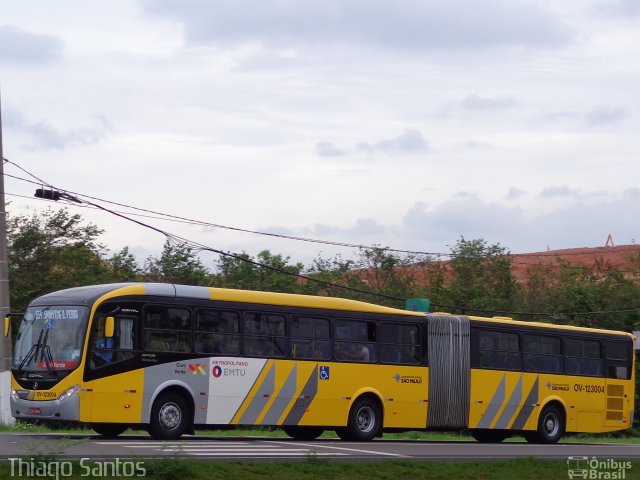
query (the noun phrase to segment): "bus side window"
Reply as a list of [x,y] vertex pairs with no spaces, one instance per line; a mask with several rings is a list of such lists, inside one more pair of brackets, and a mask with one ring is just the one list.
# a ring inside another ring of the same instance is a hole
[[479,333],[480,339],[479,344],[480,368],[500,369],[509,370],[521,370],[521,360],[518,334],[511,332],[492,330],[486,330],[482,329]]
[[607,340],[602,342],[606,366],[606,377],[616,379],[629,379],[631,368],[631,360],[632,356],[630,355],[631,347],[631,342],[626,342],[611,340]]
[[587,376],[603,376],[603,369],[600,348],[600,342],[596,340],[592,340],[572,338],[565,338],[565,350],[566,362],[565,369],[568,374]]

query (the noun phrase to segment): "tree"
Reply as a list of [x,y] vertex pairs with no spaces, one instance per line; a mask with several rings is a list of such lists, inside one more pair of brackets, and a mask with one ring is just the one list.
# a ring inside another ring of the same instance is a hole
[[304,284],[299,277],[304,269],[304,265],[300,263],[290,264],[290,258],[277,254],[273,254],[268,250],[262,250],[255,258],[244,252],[227,255],[222,255],[216,263],[217,274],[215,276],[215,284],[220,287],[291,293],[300,293],[305,289]]
[[409,254],[402,255],[382,247],[360,248],[357,258],[345,260],[340,255],[328,260],[320,257],[315,260],[310,270],[310,276],[331,283],[344,286],[354,290],[347,289],[329,285],[319,285],[318,289],[325,294],[356,299],[403,308],[407,298],[416,296],[419,289],[420,270],[417,266],[428,262],[427,258],[421,255]]
[[112,271],[115,278],[120,281],[139,281],[142,277],[142,272],[133,254],[129,253],[129,247],[125,247],[116,253],[109,259],[107,261]]
[[506,248],[498,244],[490,245],[483,239],[466,240],[462,236],[451,250],[452,257],[449,266],[451,279],[444,288],[447,303],[461,307],[465,309],[513,310],[519,307],[521,296],[521,290],[512,273],[510,260]]
[[183,244],[176,244],[168,240],[164,244],[162,253],[159,258],[151,256],[147,258],[142,274],[143,278],[147,281],[175,283],[189,285],[209,285],[210,281],[209,273],[191,247]]
[[54,210],[48,209],[43,212],[35,212],[30,215],[17,215],[8,217],[7,228],[9,275],[11,290],[11,303],[13,311],[24,311],[29,301],[38,296],[52,291],[75,286],[109,282],[114,280],[114,275],[102,257],[105,247],[96,240],[104,231],[92,224],[85,224],[79,214],[70,214],[67,209]]

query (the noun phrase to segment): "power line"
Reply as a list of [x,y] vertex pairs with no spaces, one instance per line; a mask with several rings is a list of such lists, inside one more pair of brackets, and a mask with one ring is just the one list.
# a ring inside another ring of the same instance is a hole
[[[93,200],[115,205],[133,210],[155,215],[145,217],[188,224],[228,230],[233,231],[290,240],[359,249],[369,249],[416,255],[420,255],[436,257],[456,257],[454,253],[428,252],[416,250],[400,249],[375,245],[370,246],[345,242],[317,239],[307,237],[272,233],[224,225],[165,213],[121,203],[55,187],[25,169],[18,164],[4,157],[4,161],[18,168],[25,173],[37,180],[37,182],[5,173],[5,176],[36,185],[45,185],[50,188]],[[504,257],[511,258],[520,256],[539,257],[560,257],[584,255],[590,254],[585,252],[572,252],[558,253],[563,250],[556,251],[519,254],[510,252],[492,257],[497,258]],[[616,248],[616,252],[637,251],[640,247],[632,247],[624,249]],[[127,212],[128,215],[134,215],[144,217],[144,215]],[[513,262],[511,263],[529,264],[524,262]]]
[[[165,236],[170,242],[200,251],[209,251],[219,255],[229,257],[282,274],[292,276],[329,287],[337,288],[353,292],[396,301],[405,301],[403,298],[337,284],[264,264],[241,256],[205,245],[171,233],[129,217],[125,213],[120,213],[84,199],[83,195],[75,196],[69,192],[63,190],[58,192],[59,198],[70,202],[74,205],[89,205],[123,219],[137,224],[142,227],[150,229]],[[519,316],[542,316],[552,318],[561,318],[573,316],[593,316],[611,314],[640,312],[640,309],[619,310],[592,312],[573,312],[569,313],[559,312],[521,312],[501,311],[467,307],[454,306],[432,303],[434,307],[465,311],[478,312],[488,314],[493,314]],[[53,189],[54,187],[27,172],[27,173],[40,181],[42,185],[46,185]],[[139,209],[122,204],[118,204],[137,210],[146,211],[143,209]],[[86,196],[90,198],[95,199],[94,197]],[[106,202],[116,204],[116,202]],[[159,212],[148,211],[154,213]]]
[[295,277],[326,286],[338,288],[358,293],[371,295],[392,300],[405,301],[402,298],[341,285],[289,271],[255,261],[242,256],[223,251],[168,232],[150,225],[128,217],[124,214],[118,213],[100,205],[75,197],[62,192],[61,197],[64,196],[72,202],[85,203],[92,205],[99,209],[162,234],[169,240],[185,246],[194,248],[198,251],[208,251],[232,258],[279,273]]
[[373,249],[407,254],[431,256],[451,256],[450,253],[416,251],[405,249],[399,249],[388,247],[372,246],[327,240],[317,239],[307,237],[279,234],[248,229],[218,224],[165,213],[133,206],[126,204],[112,201],[80,193],[57,188],[43,181],[14,162],[4,158],[5,162],[15,166],[30,176],[39,181],[37,182],[7,174],[5,176],[37,185],[45,185],[56,190],[64,191],[72,195],[79,195],[85,198],[123,207],[134,210],[161,216],[186,223],[209,227],[229,230],[243,233],[247,233],[283,239],[351,248],[364,249]]
[[[292,276],[326,286],[362,294],[369,295],[396,301],[404,301],[404,298],[341,285],[267,265],[238,255],[223,251],[165,231],[113,211],[100,205],[78,198],[63,194],[68,197],[67,199],[73,202],[83,202],[94,206],[99,209],[162,234],[171,241],[201,251],[209,251],[220,255],[229,257],[282,274]],[[444,308],[455,311],[457,310],[483,313],[524,317],[528,316],[547,317],[553,319],[580,316],[590,316],[607,315],[623,313],[638,313],[640,309],[617,310],[593,312],[522,312],[504,311],[455,306],[432,303],[433,307]]]

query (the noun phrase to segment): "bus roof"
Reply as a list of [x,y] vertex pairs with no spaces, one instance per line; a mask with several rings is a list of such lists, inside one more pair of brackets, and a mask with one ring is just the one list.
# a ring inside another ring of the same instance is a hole
[[509,324],[525,327],[544,328],[556,329],[560,330],[582,332],[588,333],[613,334],[625,335],[632,339],[636,338],[631,333],[620,331],[568,325],[562,325],[540,322],[525,321],[515,320],[511,318],[503,317],[486,317],[468,316],[472,320],[481,321],[486,323]]
[[[163,297],[179,297],[242,303],[248,303],[347,311],[370,313],[395,314],[416,317],[426,317],[426,313],[393,308],[360,301],[341,298],[283,293],[183,285],[163,283],[117,283],[77,287],[49,293],[34,300],[31,305],[68,304],[84,304],[89,305],[100,299],[104,300],[121,296],[149,295]],[[619,331],[539,322],[520,321],[505,317],[487,317],[469,316],[470,320],[499,324],[509,324],[524,327],[544,328],[590,333],[627,335],[631,340],[635,338],[631,333]],[[453,315],[445,312],[434,312],[433,315]]]
[[97,300],[122,296],[147,295],[165,297],[178,297],[244,303],[250,303],[310,308],[389,314],[424,317],[426,313],[393,308],[355,300],[332,297],[257,291],[158,283],[116,283],[110,284],[77,287],[50,293],[42,296],[33,301],[32,305],[81,303],[90,304]]

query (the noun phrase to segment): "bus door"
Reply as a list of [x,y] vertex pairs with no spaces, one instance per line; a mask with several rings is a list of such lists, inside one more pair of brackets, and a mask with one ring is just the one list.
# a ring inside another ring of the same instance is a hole
[[141,369],[136,369],[135,342],[135,332],[136,318],[131,316],[115,316],[115,329],[113,337],[106,337],[104,328],[106,315],[98,315],[94,320],[90,339],[91,343],[88,350],[87,367],[85,377],[88,381],[86,393],[91,405],[91,421],[96,422],[138,423],[140,419],[141,404],[143,389],[143,375]]
[[428,330],[429,394],[428,399],[427,426],[431,428],[464,428],[468,427],[470,388],[470,322],[468,317],[460,316],[427,314]]

